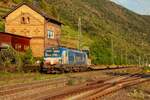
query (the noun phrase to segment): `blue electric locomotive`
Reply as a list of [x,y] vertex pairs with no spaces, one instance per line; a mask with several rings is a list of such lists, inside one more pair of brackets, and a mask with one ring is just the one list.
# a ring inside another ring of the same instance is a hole
[[75,65],[87,65],[88,63],[88,58],[87,53],[82,51],[71,49],[66,48],[62,47],[56,47],[58,48],[51,47],[53,48],[49,48],[45,50],[44,57],[44,64],[49,65],[65,64],[66,66],[66,64]]

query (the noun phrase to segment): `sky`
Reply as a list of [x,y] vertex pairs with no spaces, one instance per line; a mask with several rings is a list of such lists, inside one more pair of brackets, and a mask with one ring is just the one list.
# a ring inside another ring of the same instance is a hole
[[150,15],[150,0],[109,0],[112,1],[125,7],[139,14],[144,15]]

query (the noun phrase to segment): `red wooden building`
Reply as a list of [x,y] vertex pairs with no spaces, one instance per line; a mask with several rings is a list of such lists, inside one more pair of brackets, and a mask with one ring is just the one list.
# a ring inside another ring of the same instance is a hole
[[23,51],[27,50],[30,46],[30,40],[31,38],[23,36],[13,34],[4,32],[0,32],[0,46],[2,46],[11,45],[15,50],[23,52],[21,51]]

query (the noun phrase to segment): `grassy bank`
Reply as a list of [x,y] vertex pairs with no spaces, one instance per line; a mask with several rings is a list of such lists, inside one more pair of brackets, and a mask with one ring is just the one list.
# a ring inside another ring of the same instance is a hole
[[21,83],[27,83],[35,81],[44,80],[56,78],[62,77],[65,75],[60,75],[54,74],[56,75],[46,74],[42,74],[37,72],[35,73],[22,73],[20,72],[16,73],[4,72],[0,72],[0,86],[12,84]]

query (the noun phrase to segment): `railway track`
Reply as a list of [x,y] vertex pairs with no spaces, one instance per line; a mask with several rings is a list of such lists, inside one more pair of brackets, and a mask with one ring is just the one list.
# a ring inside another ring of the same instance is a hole
[[[100,71],[100,70],[118,70],[118,69],[132,69],[132,68],[138,68],[138,67],[135,66],[115,66],[115,67],[106,66],[106,67],[95,67],[95,68],[93,66],[92,71]],[[140,67],[139,68],[140,68]]]
[[[6,86],[0,87],[0,100],[59,100],[66,99],[68,100],[68,98],[74,100],[81,100],[85,99],[89,100],[93,100],[93,98],[97,98],[101,97],[101,96],[112,92],[117,90],[116,88],[120,89],[131,85],[135,85],[132,82],[134,82],[136,84],[140,82],[148,81],[149,80],[149,76],[148,78],[145,78],[140,75],[132,74],[134,75],[128,75],[119,77],[109,78],[103,78],[105,79],[100,78],[80,84],[72,86],[68,86],[67,84],[69,80],[69,78],[60,78],[43,81],[36,81],[31,83],[19,84],[8,86]],[[136,83],[135,81],[137,81]],[[110,90],[112,91],[109,91]]]
[[138,84],[142,82],[148,81],[148,79],[144,79],[139,77],[133,77],[135,78],[131,77],[133,78],[123,79],[118,81],[114,83],[109,83],[107,84],[103,87],[99,87],[97,88],[84,93],[83,94],[72,97],[72,100],[84,100],[82,99],[89,100],[96,100],[103,96],[108,94],[111,93],[112,93],[120,89],[134,85]]
[[0,87],[0,100],[3,100],[8,99],[13,97],[16,98],[19,96],[20,97],[24,95],[20,95],[20,92],[23,92],[21,93],[28,91],[28,93],[31,89],[31,91],[35,89],[36,91],[36,89],[39,90],[37,89],[48,88],[46,87],[51,86],[51,88],[58,87],[56,88],[61,87],[65,86],[65,85],[68,81],[68,79],[66,78],[56,78],[58,79],[54,79],[43,81],[38,81],[38,82],[36,81],[31,83],[19,84],[8,86],[6,86]]
[[144,78],[138,75],[130,75],[132,76],[121,77],[113,79],[102,81],[98,81],[91,83],[87,83],[83,85],[78,86],[66,89],[63,90],[58,92],[53,93],[50,95],[46,97],[41,98],[41,99],[46,100],[69,100],[67,99],[76,100],[95,100],[99,98],[100,97],[113,92],[118,90],[129,86],[138,84],[142,82],[150,81],[150,78]]

